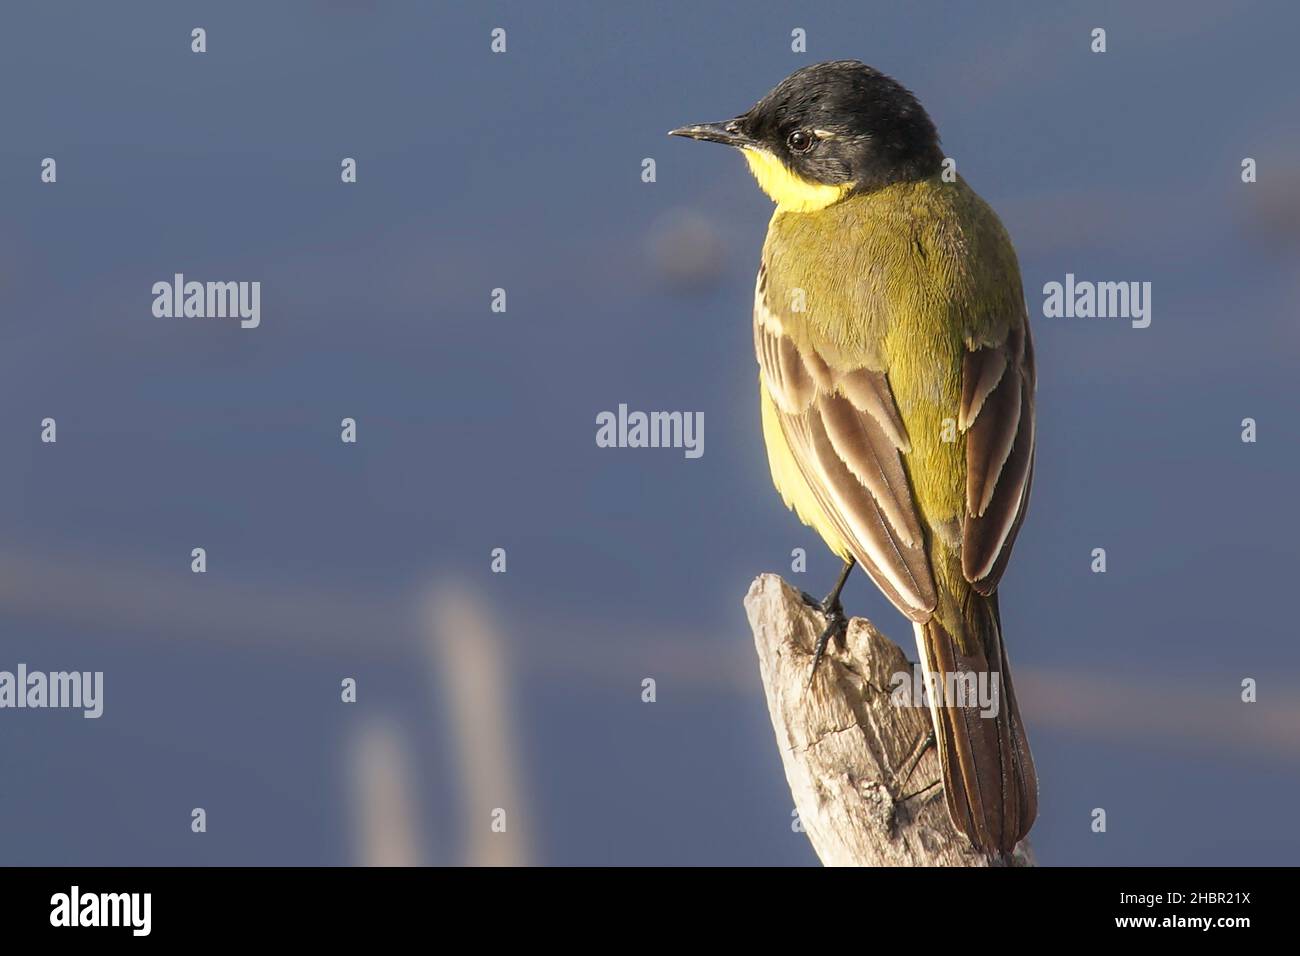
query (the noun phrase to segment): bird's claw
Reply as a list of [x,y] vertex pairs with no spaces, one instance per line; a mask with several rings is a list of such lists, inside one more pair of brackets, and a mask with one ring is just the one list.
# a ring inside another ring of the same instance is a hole
[[851,558],[846,560],[833,590],[823,599],[819,601],[806,592],[801,592],[803,602],[826,617],[826,626],[817,639],[808,686],[811,687],[812,682],[829,641],[834,638],[841,647],[847,634],[848,619],[844,612],[840,597],[846,582],[856,562]]
[[811,686],[818,667],[831,640],[834,639],[838,645],[842,645],[847,633],[848,621],[837,594],[832,595],[821,601],[811,600],[809,595],[803,594],[805,602],[818,611],[826,618],[826,625],[816,641],[808,685]]

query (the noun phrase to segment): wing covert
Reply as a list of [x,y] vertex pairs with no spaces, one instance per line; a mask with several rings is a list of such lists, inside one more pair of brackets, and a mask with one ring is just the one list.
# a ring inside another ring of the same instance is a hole
[[831,369],[813,349],[801,348],[766,304],[761,272],[754,316],[755,345],[765,390],[772,399],[784,438],[789,445],[808,490],[863,568],[903,613],[920,622],[928,619],[937,602],[926,546],[901,453],[911,447],[885,373],[863,367],[845,372]]

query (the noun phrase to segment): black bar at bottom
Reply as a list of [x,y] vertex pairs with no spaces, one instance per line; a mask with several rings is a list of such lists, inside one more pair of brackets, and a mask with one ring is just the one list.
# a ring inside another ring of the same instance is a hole
[[1077,869],[1045,868],[1004,870],[622,869],[477,870],[473,869],[0,869],[0,922],[6,943],[35,936],[84,943],[141,938],[208,943],[287,940],[297,943],[423,939],[430,943],[525,941],[619,944],[639,939],[698,943],[716,936],[735,946],[750,938],[770,944],[773,933],[823,933],[833,924],[864,945],[914,938],[920,946],[942,939],[987,942],[1008,931],[1049,934],[1040,939],[1181,939],[1193,935],[1229,944],[1261,929],[1279,932],[1296,915],[1282,910],[1294,897],[1295,869]]

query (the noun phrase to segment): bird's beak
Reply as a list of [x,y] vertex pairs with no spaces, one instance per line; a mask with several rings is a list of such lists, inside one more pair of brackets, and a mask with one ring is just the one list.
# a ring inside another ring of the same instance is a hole
[[753,141],[743,133],[741,121],[737,118],[725,122],[701,124],[686,126],[669,131],[669,135],[680,136],[703,141],[715,142],[735,147],[742,147],[753,145]]

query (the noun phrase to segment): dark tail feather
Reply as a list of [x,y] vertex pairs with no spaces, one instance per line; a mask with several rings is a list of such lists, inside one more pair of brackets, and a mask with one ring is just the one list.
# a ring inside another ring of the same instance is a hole
[[[967,654],[936,618],[916,628],[918,645],[926,675],[948,809],[953,822],[982,852],[1009,853],[1031,828],[1037,813],[1037,779],[1012,684],[1001,632],[996,594],[984,597],[972,592],[969,599]],[[992,687],[992,675],[997,675],[996,715],[981,716],[981,706],[959,706],[963,700],[953,697],[950,675],[972,673]]]

